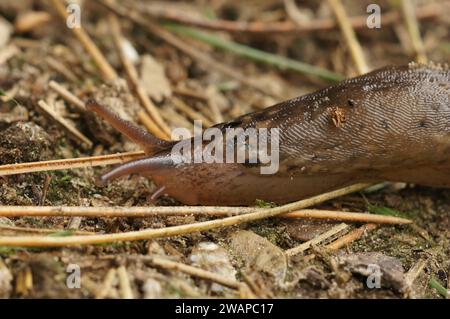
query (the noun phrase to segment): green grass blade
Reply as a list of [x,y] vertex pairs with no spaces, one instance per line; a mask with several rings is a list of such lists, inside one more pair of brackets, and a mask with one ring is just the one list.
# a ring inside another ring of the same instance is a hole
[[449,291],[439,283],[436,279],[432,278],[431,278],[429,282],[429,287],[436,290],[437,292],[445,298],[448,298],[449,296]]
[[329,81],[336,82],[343,80],[344,76],[340,74],[318,67],[281,56],[256,49],[248,46],[224,39],[213,34],[200,31],[196,29],[175,24],[169,23],[162,25],[168,29],[179,34],[204,42],[214,47],[232,52],[239,55],[249,58],[253,60],[277,67],[282,70],[288,70],[295,71],[302,74],[313,76]]

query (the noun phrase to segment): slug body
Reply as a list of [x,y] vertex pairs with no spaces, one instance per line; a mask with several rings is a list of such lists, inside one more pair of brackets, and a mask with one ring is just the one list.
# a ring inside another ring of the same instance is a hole
[[237,163],[174,163],[171,151],[176,142],[162,141],[122,120],[103,107],[89,101],[86,105],[144,148],[149,157],[119,166],[104,176],[105,180],[132,173],[138,173],[150,176],[158,186],[165,186],[165,192],[183,203],[193,205],[251,205],[258,199],[280,203],[284,203],[304,198],[359,182],[398,181],[438,187],[450,187],[450,72],[448,68],[418,65],[383,68],[310,94],[289,100],[260,111],[245,115],[229,122],[214,126],[224,132],[228,128],[279,128],[279,169],[273,174],[261,174],[261,164]]

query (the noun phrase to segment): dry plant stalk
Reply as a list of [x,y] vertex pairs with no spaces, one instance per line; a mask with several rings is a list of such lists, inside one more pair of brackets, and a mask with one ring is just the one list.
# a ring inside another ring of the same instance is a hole
[[132,291],[130,282],[127,270],[124,266],[120,266],[117,270],[117,275],[119,279],[119,283],[121,298],[124,299],[134,299],[133,293]]
[[380,224],[395,224],[399,225],[406,224],[412,224],[412,221],[408,219],[391,216],[378,215],[374,214],[351,212],[332,211],[326,210],[307,209],[296,212],[289,213],[281,216],[283,218],[308,218],[315,219],[336,220],[350,222],[364,222]]
[[146,127],[148,131],[153,133],[153,134],[159,138],[164,139],[169,139],[167,133],[163,132],[150,117],[147,112],[143,111],[145,110],[140,110],[138,113],[138,117],[140,122]]
[[62,75],[68,80],[72,82],[75,82],[79,81],[78,77],[67,67],[61,62],[57,60],[50,56],[47,56],[45,60],[49,67],[51,68]]
[[[115,71],[89,36],[86,32],[81,25],[77,27],[70,28],[74,34],[88,53],[92,58],[98,67],[105,81],[111,81],[117,78],[117,75]],[[65,22],[68,20],[68,13],[61,0],[51,0],[52,5],[54,6],[58,13]]]
[[78,110],[82,112],[86,111],[86,109],[85,105],[80,99],[58,83],[54,81],[50,81],[49,83],[49,87],[57,93],[66,101],[77,107]]
[[196,267],[173,261],[167,259],[154,256],[150,257],[143,256],[145,257],[138,256],[137,259],[146,261],[155,266],[165,269],[176,271],[180,271],[193,276],[206,280],[212,281],[218,283],[222,285],[230,288],[239,289],[242,284],[234,279],[228,278],[218,274]]
[[63,229],[58,229],[38,228],[22,227],[16,226],[12,226],[0,224],[0,233],[2,230],[20,233],[34,233],[49,234],[67,231],[71,232],[72,234],[79,235],[91,235],[95,234],[94,232],[80,231],[74,231]]
[[197,120],[201,120],[206,127],[210,127],[214,125],[214,123],[212,122],[202,114],[194,110],[190,107],[187,105],[180,99],[176,97],[172,97],[172,102],[176,109],[183,113],[193,121]]
[[408,0],[402,0],[401,2],[403,14],[408,32],[411,40],[412,45],[416,54],[416,61],[420,63],[427,63],[427,59],[423,42],[420,33],[418,22],[416,17],[414,5],[412,1]]
[[113,284],[115,280],[117,277],[117,270],[114,268],[110,268],[112,269],[109,269],[101,286],[100,290],[98,290],[95,294],[95,298],[98,299],[102,299],[108,297],[112,288],[113,288]]
[[108,165],[121,164],[125,162],[143,157],[146,154],[142,151],[137,151],[133,152],[129,152],[107,155],[96,156],[90,157],[54,160],[35,162],[13,164],[9,164],[0,166],[0,176],[14,175],[18,174],[42,172],[46,171],[63,170],[79,168],[101,166]]
[[337,250],[343,247],[348,245],[352,242],[358,239],[363,236],[366,232],[368,232],[377,228],[377,225],[368,223],[362,226],[361,227],[354,230],[333,242],[325,246],[326,249],[332,251]]
[[419,259],[419,261],[412,267],[409,270],[405,275],[405,280],[406,284],[410,287],[412,286],[414,282],[418,277],[421,273],[425,267],[427,263],[427,260],[425,259]]
[[46,114],[52,118],[65,129],[74,140],[78,142],[86,149],[91,149],[94,143],[88,139],[88,138],[72,125],[68,122],[61,116],[54,111],[44,100],[38,101],[38,105]]
[[287,256],[291,257],[295,255],[299,254],[310,248],[312,247],[310,246],[316,245],[341,232],[347,229],[349,226],[344,223],[342,223],[325,232],[308,241],[301,244],[293,248],[286,250],[285,252]]

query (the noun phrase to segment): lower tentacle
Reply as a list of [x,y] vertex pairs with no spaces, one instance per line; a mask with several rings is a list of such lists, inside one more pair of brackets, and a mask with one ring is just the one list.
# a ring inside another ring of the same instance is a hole
[[107,173],[101,176],[101,182],[104,183],[113,179],[126,175],[138,173],[150,173],[173,166],[173,162],[169,156],[158,156],[156,157],[146,158],[133,161],[124,164],[117,167],[113,169]]

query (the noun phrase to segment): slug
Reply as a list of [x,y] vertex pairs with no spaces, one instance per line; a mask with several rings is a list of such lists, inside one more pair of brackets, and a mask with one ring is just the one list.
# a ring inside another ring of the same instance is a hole
[[[324,89],[280,103],[266,109],[248,114],[214,126],[224,134],[230,128],[278,129],[278,170],[271,174],[262,174],[260,169],[264,165],[260,160],[229,163],[181,162],[174,160],[172,149],[178,142],[161,140],[136,126],[119,118],[106,108],[91,100],[86,103],[87,108],[95,112],[144,149],[147,157],[121,165],[101,177],[105,181],[128,174],[137,173],[151,177],[157,186],[165,186],[165,193],[185,204],[194,205],[251,205],[258,199],[282,204],[318,194],[359,182],[376,182],[383,181],[404,182],[436,187],[450,187],[450,71],[447,66],[413,64],[387,67],[350,79]],[[194,138],[181,141],[189,144]],[[206,142],[202,142],[200,150],[205,148]],[[225,139],[224,144],[231,142]]]

